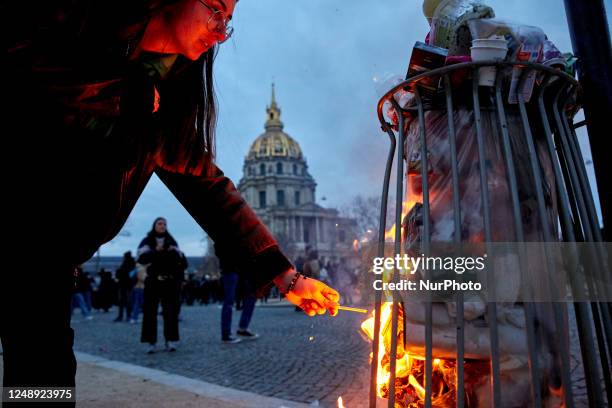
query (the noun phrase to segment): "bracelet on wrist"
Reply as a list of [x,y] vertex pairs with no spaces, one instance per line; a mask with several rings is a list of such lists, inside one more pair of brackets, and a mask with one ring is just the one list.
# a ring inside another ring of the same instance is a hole
[[287,286],[285,294],[286,293],[287,293],[294,289],[295,286],[300,277],[301,276],[302,276],[300,272],[296,272],[288,286]]

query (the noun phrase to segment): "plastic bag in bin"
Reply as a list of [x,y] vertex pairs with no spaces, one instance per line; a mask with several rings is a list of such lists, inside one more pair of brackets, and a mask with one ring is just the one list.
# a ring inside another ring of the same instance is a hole
[[409,211],[402,221],[402,238],[404,242],[404,247],[407,253],[413,255],[419,255],[421,250],[420,243],[421,243],[423,223],[423,217],[422,210],[423,206],[422,203],[417,202]]
[[[373,78],[376,92],[379,98],[383,97],[387,92],[405,80],[401,75],[393,74],[388,74],[382,77],[377,76]],[[394,98],[400,107],[404,108],[412,103],[414,96],[413,94],[403,89],[401,89],[394,94]],[[399,123],[396,110],[391,103],[392,102],[386,101],[383,106],[383,113],[388,121],[394,125]]]
[[[424,114],[428,154],[428,174],[431,242],[452,242],[454,238],[453,189],[447,114],[443,111],[429,111]],[[473,110],[459,109],[454,112],[460,197],[461,225],[461,238],[463,242],[483,242],[485,238],[480,180],[480,165]],[[495,112],[481,111],[482,134],[485,141],[486,153],[485,164],[490,205],[492,237],[493,241],[512,242],[515,238],[512,207],[504,156]],[[537,211],[532,211],[536,194],[529,164],[529,155],[521,120],[517,113],[507,113],[508,129],[515,163],[517,180],[520,205],[525,211],[523,220],[525,240],[541,240],[542,234]],[[423,202],[421,173],[409,170],[420,166],[416,162],[421,154],[419,121],[410,122],[405,143],[406,159],[412,162],[407,169],[407,199],[411,202]],[[556,228],[555,208],[554,176],[544,139],[536,137],[536,147],[540,160],[551,230]],[[421,239],[411,235],[422,233],[421,229],[406,230],[407,237],[406,246]]]

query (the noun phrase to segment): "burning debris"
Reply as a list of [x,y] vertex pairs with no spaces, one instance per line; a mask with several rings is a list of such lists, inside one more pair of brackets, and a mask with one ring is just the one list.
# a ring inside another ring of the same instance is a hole
[[[425,370],[424,329],[422,325],[414,322],[420,318],[419,304],[413,303],[406,304],[402,303],[399,308],[398,321],[395,389],[395,400],[397,408],[421,408],[425,400]],[[486,328],[479,332],[470,331],[466,323],[466,336],[464,370],[464,383],[465,407],[481,407],[490,406],[490,346]],[[515,332],[504,331],[500,332],[500,349],[502,353],[501,365],[504,384],[504,406],[520,407],[529,405],[529,375],[527,371],[526,347],[522,329]],[[456,339],[451,332],[456,330],[455,324],[449,321],[447,328],[434,327],[433,352],[432,407],[456,407]],[[389,399],[390,363],[392,332],[392,302],[386,302],[381,305],[381,323],[379,335],[378,361],[370,363],[377,364],[377,395],[382,398]],[[551,375],[552,357],[549,350],[542,346],[540,353],[540,367],[546,367],[542,374],[546,376]],[[374,338],[374,312],[371,316],[361,324],[361,329],[371,342]],[[551,406],[560,406],[559,389],[549,395],[548,401]],[[434,325],[440,324],[441,310],[434,310]]]
[[[422,407],[425,397],[425,360],[423,355],[413,354],[406,350],[404,342],[398,340],[396,363],[395,396],[396,405],[400,407]],[[391,329],[391,319],[392,303],[386,302],[381,305],[381,328],[379,336],[379,344],[377,380],[377,396],[384,398],[389,398],[390,363],[390,354],[392,334]],[[436,358],[433,363],[433,390],[432,407],[452,407],[456,405],[456,393],[455,360]],[[465,364],[466,378],[474,378],[488,375],[488,363],[475,362]],[[374,316],[372,312],[372,316],[363,322],[361,328],[370,340],[373,340],[374,326]],[[404,317],[403,308],[400,308],[400,313],[398,317],[398,339],[404,339]],[[470,393],[466,392],[466,398],[471,399]]]

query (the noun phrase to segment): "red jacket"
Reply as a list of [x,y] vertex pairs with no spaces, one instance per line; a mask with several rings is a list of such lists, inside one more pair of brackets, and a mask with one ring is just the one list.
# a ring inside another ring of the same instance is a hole
[[[119,121],[121,84],[125,82],[121,49],[99,47],[92,53],[90,48],[73,48],[43,32],[9,46],[5,57],[2,92],[6,108],[2,112],[4,152],[17,161],[4,170],[7,213],[16,224],[16,247],[31,255],[34,246],[39,258],[53,265],[74,266],[90,258],[99,246],[112,239],[121,229],[153,173],[157,175],[198,223],[214,241],[219,257],[231,257],[241,271],[248,273],[259,289],[268,286],[274,277],[291,267],[271,234],[240,195],[231,181],[215,166],[212,171],[188,171],[180,164],[167,164],[160,153],[160,146],[189,149],[173,139],[174,135],[168,132],[159,140],[154,138],[156,119],[152,113],[154,89],[145,83],[142,97],[151,99],[151,110],[142,113],[142,120],[132,120],[128,126]],[[160,89],[162,106],[164,105],[163,83]]]

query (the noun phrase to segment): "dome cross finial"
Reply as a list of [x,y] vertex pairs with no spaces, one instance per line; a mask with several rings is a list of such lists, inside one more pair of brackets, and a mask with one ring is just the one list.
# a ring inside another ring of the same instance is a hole
[[277,106],[275,94],[275,84],[273,81],[271,87],[272,88],[271,99],[271,107],[275,107]]
[[275,85],[272,81],[271,104],[266,108],[267,115],[267,119],[265,125],[265,130],[272,130],[274,129],[279,130],[283,130],[283,124],[280,119],[281,111],[277,103],[275,93]]

